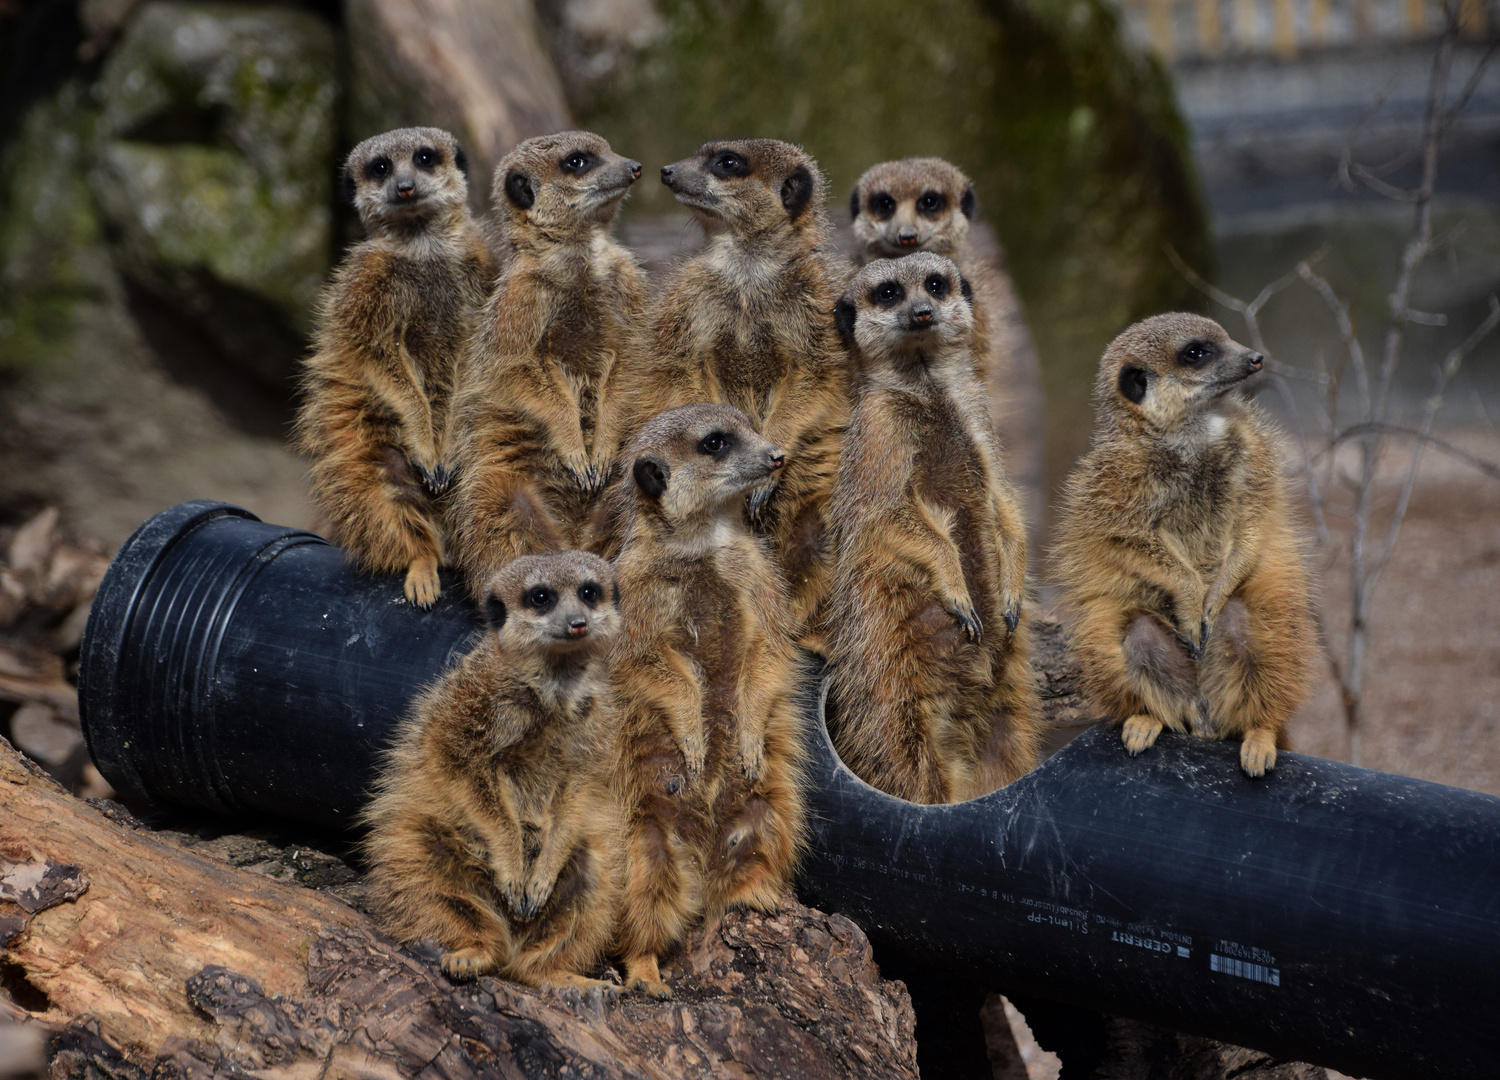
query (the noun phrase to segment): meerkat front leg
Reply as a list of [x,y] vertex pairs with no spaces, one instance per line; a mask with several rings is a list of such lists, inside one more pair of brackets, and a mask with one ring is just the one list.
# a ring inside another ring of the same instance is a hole
[[447,468],[439,460],[430,404],[423,390],[423,378],[405,344],[405,328],[401,327],[397,338],[394,371],[377,373],[371,380],[372,393],[396,414],[400,427],[404,451],[421,476],[424,486],[435,495],[446,488],[449,480]]
[[662,713],[677,747],[683,756],[690,780],[695,780],[701,775],[706,760],[707,742],[702,713],[703,693],[694,663],[664,641],[654,654],[639,664],[640,681],[646,688],[640,696]]
[[965,580],[959,552],[951,537],[952,512],[933,507],[917,494],[912,503],[916,516],[916,527],[906,530],[893,554],[903,558],[926,575],[939,602],[960,626],[969,640],[976,643],[981,640],[983,627]]
[[520,917],[525,920],[533,919],[545,908],[564,865],[576,846],[578,831],[570,792],[563,790],[555,796],[538,852],[522,891]]
[[1026,551],[1025,528],[1018,509],[1010,498],[1002,497],[994,500],[1000,543],[996,545],[1002,564],[998,569],[998,579],[1001,584],[1001,612],[1010,634],[1014,634],[1019,623],[1026,590]]
[[441,592],[441,583],[438,570],[440,563],[440,557],[432,555],[423,555],[412,561],[408,566],[403,583],[403,592],[407,601],[415,606],[425,609],[429,608],[434,604]]
[[738,739],[741,764],[744,774],[752,783],[760,779],[764,766],[765,736],[772,700],[777,688],[768,680],[760,677],[765,670],[774,670],[775,660],[770,642],[762,635],[746,648],[737,686]]

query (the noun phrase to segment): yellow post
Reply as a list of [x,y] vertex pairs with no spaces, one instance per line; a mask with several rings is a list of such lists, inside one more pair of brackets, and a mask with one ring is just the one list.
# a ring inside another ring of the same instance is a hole
[[[1292,0],[1273,0],[1273,46],[1277,55],[1283,59],[1290,59],[1296,56],[1297,49]],[[1410,0],[1410,2],[1420,2],[1420,0]]]
[[1330,5],[1329,0],[1311,0],[1309,11],[1309,25],[1312,42],[1317,45],[1327,44],[1328,37],[1330,14]]
[[1256,0],[1235,0],[1235,30],[1236,44],[1243,50],[1251,50],[1258,42]]
[[1405,0],[1405,31],[1408,38],[1418,39],[1425,37],[1426,23],[1424,4],[1423,0]]
[[[1212,56],[1220,54],[1223,49],[1223,41],[1222,26],[1218,0],[1196,0],[1197,30],[1201,53]],[[1482,2],[1482,0],[1473,0],[1473,2]]]
[[1149,26],[1154,48],[1164,59],[1169,60],[1174,56],[1175,47],[1171,15],[1172,0],[1147,0]]

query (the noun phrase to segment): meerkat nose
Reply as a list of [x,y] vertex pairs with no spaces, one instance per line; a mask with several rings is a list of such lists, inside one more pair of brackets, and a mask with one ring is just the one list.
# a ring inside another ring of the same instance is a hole
[[1257,353],[1252,353],[1247,357],[1248,363],[1252,371],[1256,371],[1260,370],[1264,362],[1264,358],[1263,354]]
[[669,165],[661,168],[661,178],[663,183],[670,185],[674,174],[673,167]]
[[631,161],[628,164],[630,173],[632,180],[639,179],[642,173],[642,167],[639,162]]
[[930,324],[933,318],[933,310],[929,307],[923,306],[912,309],[912,318],[915,323],[922,325]]
[[413,194],[415,187],[414,181],[410,180],[403,180],[398,182],[397,187],[397,193],[402,197],[408,197]]
[[915,230],[903,230],[898,235],[898,242],[903,246],[912,246],[917,243],[918,237]]
[[585,636],[588,632],[587,620],[579,617],[575,617],[569,620],[569,633],[571,637],[578,638]]
[[779,451],[771,454],[769,458],[770,466],[773,471],[781,469],[785,463],[785,454]]

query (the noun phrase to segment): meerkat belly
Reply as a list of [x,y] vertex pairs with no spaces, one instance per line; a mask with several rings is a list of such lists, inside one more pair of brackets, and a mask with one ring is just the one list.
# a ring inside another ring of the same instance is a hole
[[708,749],[710,768],[716,759],[737,753],[736,734],[741,718],[739,714],[739,690],[747,625],[736,591],[718,574],[694,575],[687,605],[686,629],[691,646],[690,651],[704,678],[703,717],[709,744]]
[[710,361],[714,377],[723,396],[722,403],[736,406],[762,425],[775,403],[776,393],[787,373],[789,366],[779,342],[768,324],[761,322],[744,322],[727,331],[715,342]]

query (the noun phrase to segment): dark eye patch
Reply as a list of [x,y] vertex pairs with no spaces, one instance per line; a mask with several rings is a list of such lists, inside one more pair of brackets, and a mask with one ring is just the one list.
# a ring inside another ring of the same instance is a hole
[[601,163],[601,159],[590,151],[576,150],[569,153],[560,163],[560,168],[563,173],[570,175],[585,175]]
[[870,292],[870,298],[871,302],[883,308],[890,308],[904,300],[907,294],[905,288],[896,280],[887,280],[876,285]]
[[745,156],[736,151],[730,150],[721,150],[712,155],[709,159],[706,166],[709,172],[721,178],[740,177],[749,176],[752,170],[748,161]]
[[916,204],[918,211],[925,217],[934,218],[940,215],[947,209],[947,197],[941,192],[930,190],[919,196]]
[[603,596],[603,589],[595,582],[590,581],[582,584],[577,591],[578,598],[589,608],[594,608],[601,600]]
[[556,605],[557,599],[556,593],[547,586],[534,586],[526,591],[523,601],[526,606],[540,613],[548,612]]
[[1194,367],[1200,366],[1214,357],[1217,353],[1216,347],[1209,343],[1195,340],[1184,346],[1178,355],[1178,359],[1181,364]]
[[870,204],[871,213],[880,221],[890,220],[896,209],[896,202],[890,194],[884,192],[880,192],[871,197]]
[[372,181],[381,181],[390,175],[392,165],[389,158],[383,155],[373,159],[367,163],[364,169],[365,178]]
[[733,438],[725,432],[715,431],[702,438],[698,446],[699,452],[719,459],[733,449]]
[[951,291],[951,285],[945,277],[939,274],[933,274],[924,283],[927,291],[932,297],[941,299]]
[[419,168],[428,172],[434,171],[442,162],[442,155],[431,147],[424,147],[417,150],[413,156],[413,163]]

